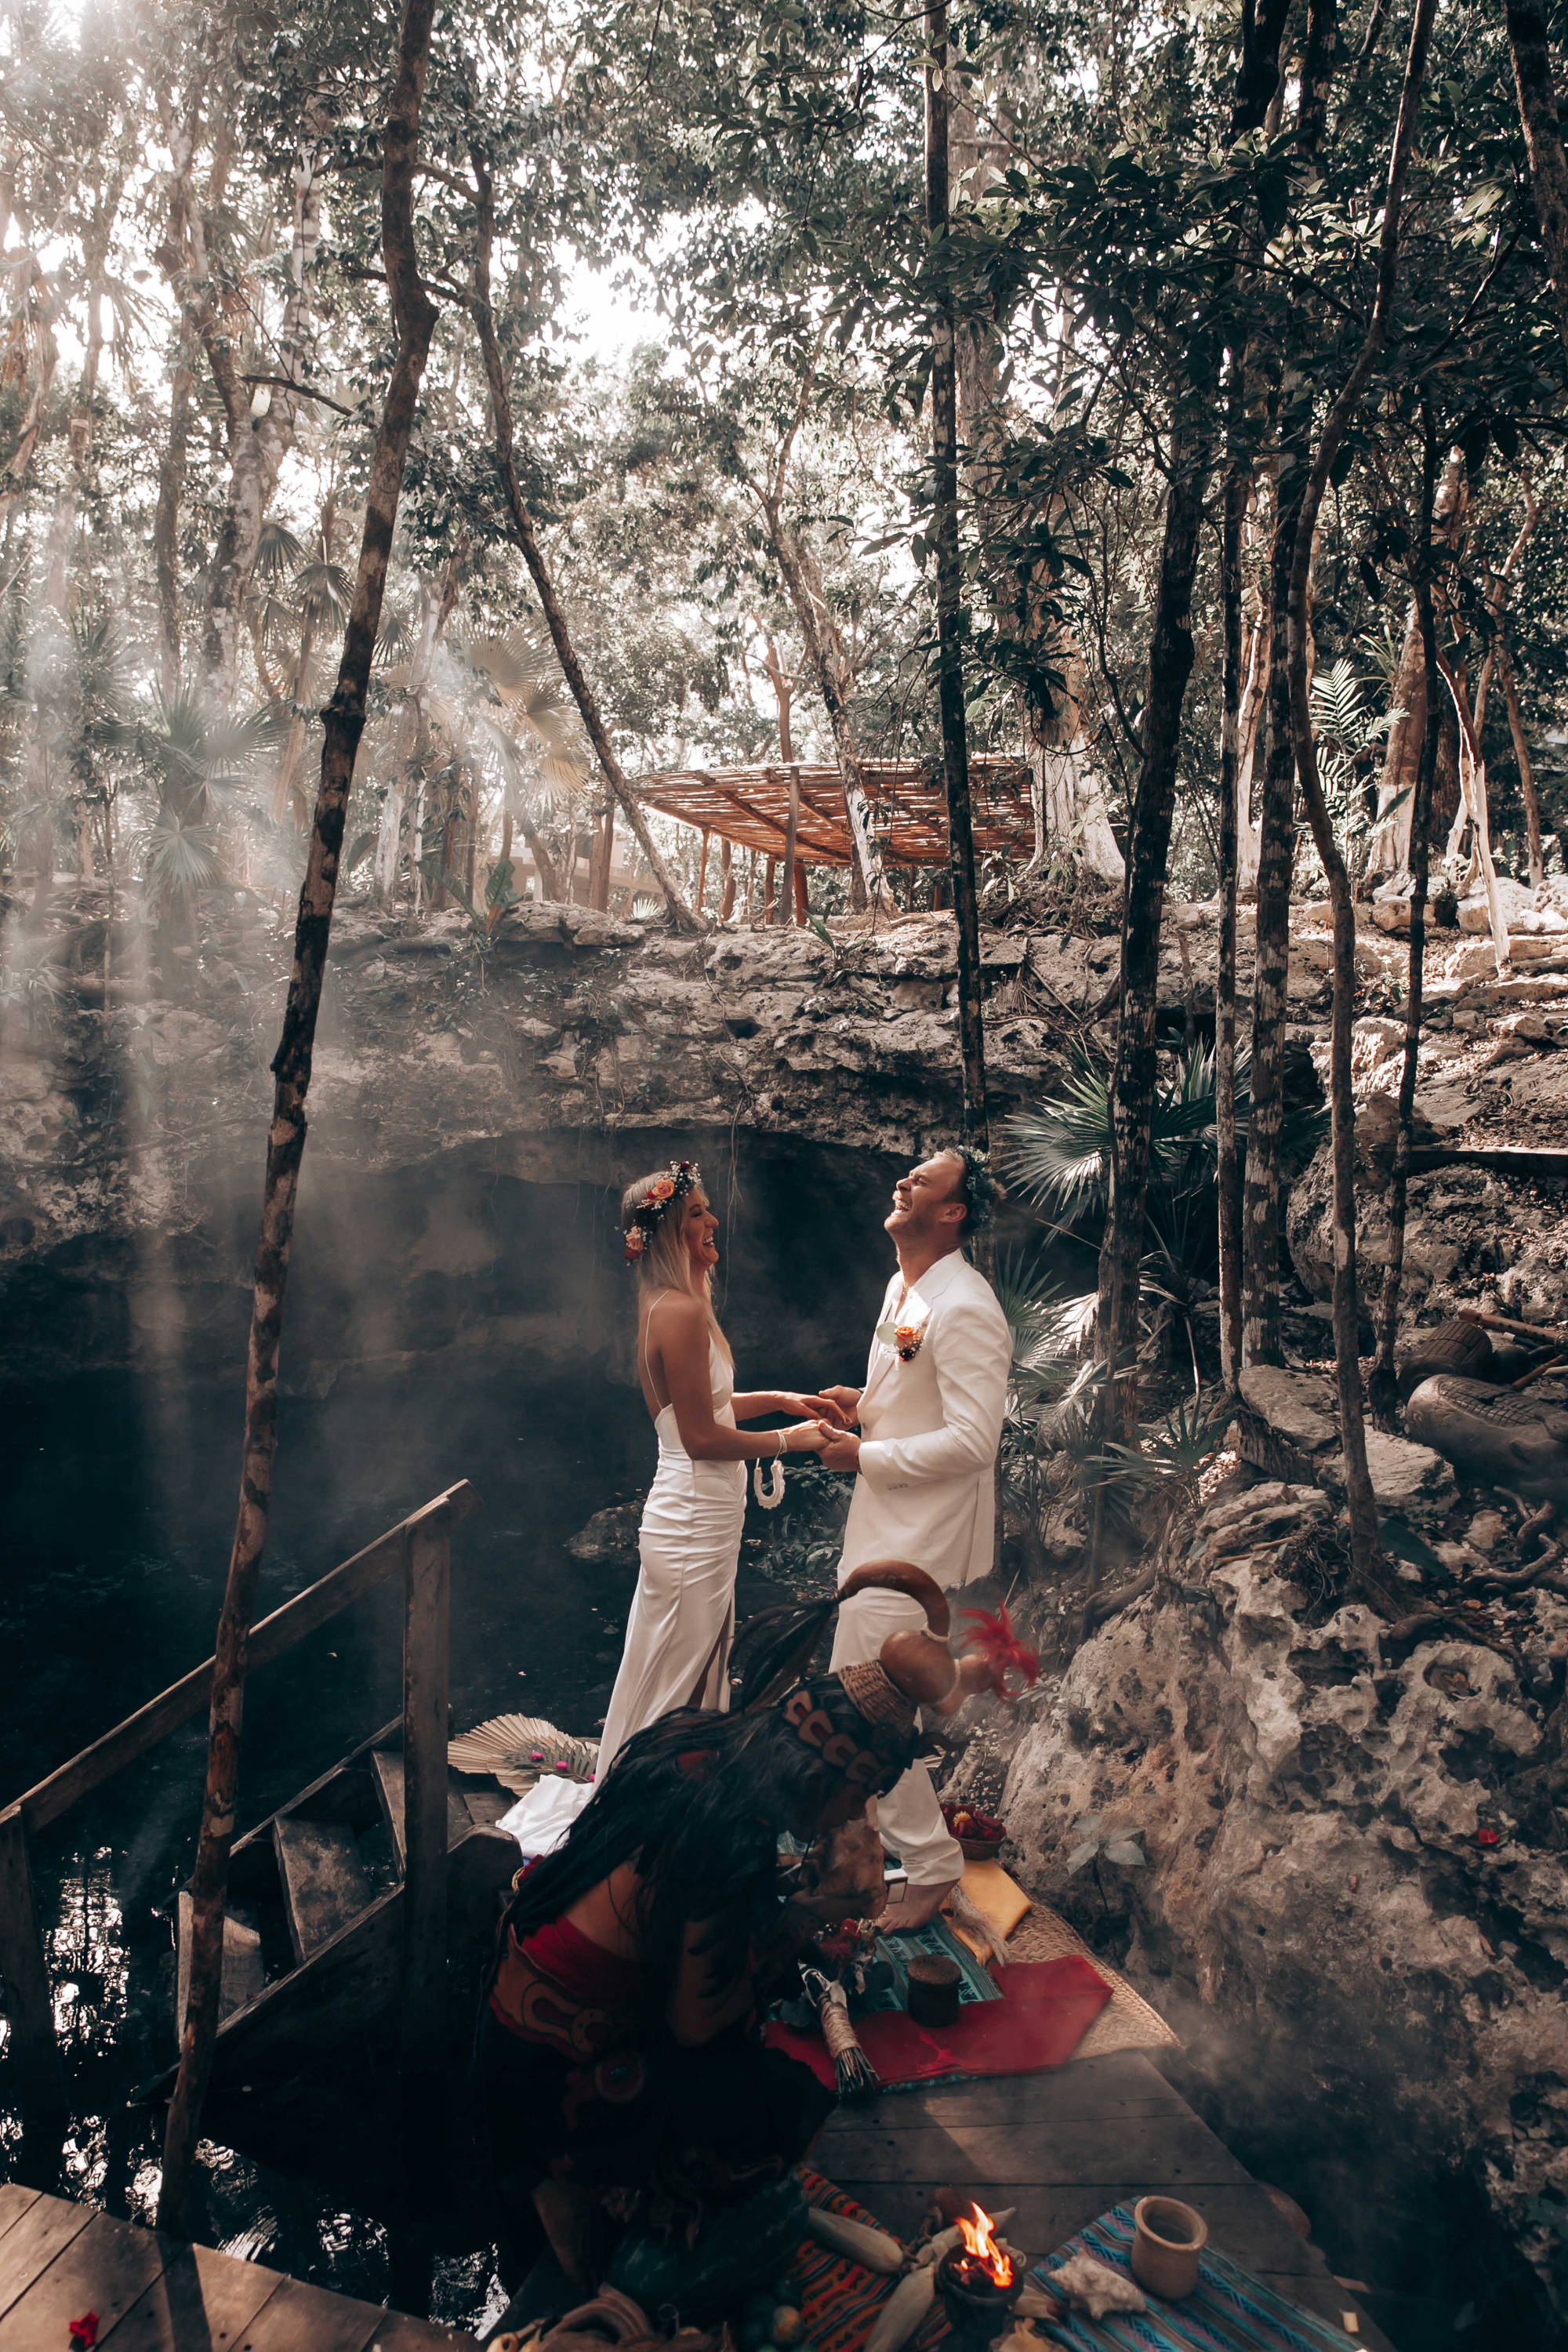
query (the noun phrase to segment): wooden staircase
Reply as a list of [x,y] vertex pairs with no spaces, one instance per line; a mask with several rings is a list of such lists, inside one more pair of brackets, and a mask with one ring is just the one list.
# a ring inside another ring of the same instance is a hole
[[[279,2067],[289,2074],[376,2040],[394,2024],[404,1932],[402,1898],[405,1861],[405,1765],[400,1718],[387,1725],[236,1843],[231,1859],[219,2032],[215,2053],[214,2089],[253,2085]],[[501,1790],[448,1772],[446,1801],[447,1928],[452,1949],[482,1950],[519,1860],[515,1840],[494,1825],[511,1801]],[[180,2015],[187,1965],[188,1903],[180,1908]]]

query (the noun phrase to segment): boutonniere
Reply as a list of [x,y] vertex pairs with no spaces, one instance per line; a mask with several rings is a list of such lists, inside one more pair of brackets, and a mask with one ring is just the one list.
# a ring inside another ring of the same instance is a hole
[[906,1363],[911,1361],[920,1351],[925,1334],[925,1325],[896,1324],[889,1320],[878,1325],[874,1335],[878,1341],[894,1350],[900,1360]]

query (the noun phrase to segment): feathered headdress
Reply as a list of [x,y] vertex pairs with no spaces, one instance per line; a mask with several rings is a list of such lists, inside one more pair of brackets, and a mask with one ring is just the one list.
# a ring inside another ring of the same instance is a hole
[[[992,1691],[1002,1699],[1016,1699],[1025,1688],[1036,1685],[1039,1666],[1038,1654],[1016,1637],[1005,1602],[993,1613],[976,1608],[962,1612],[963,1622],[974,1629],[964,1644],[963,1654],[979,1658],[988,1668]],[[1009,1675],[1017,1676],[1017,1687],[1009,1686]]]

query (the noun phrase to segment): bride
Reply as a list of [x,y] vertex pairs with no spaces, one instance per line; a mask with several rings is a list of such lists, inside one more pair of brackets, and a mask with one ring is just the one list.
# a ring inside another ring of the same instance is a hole
[[[600,1744],[599,1778],[631,1737],[678,1706],[721,1709],[728,1706],[727,1664],[734,1615],[733,1593],[745,1508],[747,1464],[822,1447],[822,1422],[840,1425],[843,1414],[826,1398],[778,1390],[733,1393],[733,1360],[710,1301],[717,1225],[695,1161],[683,1160],[628,1186],[621,1203],[626,1258],[637,1270],[638,1291],[637,1371],[658,1443],[658,1467],[639,1523],[640,1570],[620,1665]],[[775,1412],[802,1416],[789,1428],[748,1433],[736,1423]]]

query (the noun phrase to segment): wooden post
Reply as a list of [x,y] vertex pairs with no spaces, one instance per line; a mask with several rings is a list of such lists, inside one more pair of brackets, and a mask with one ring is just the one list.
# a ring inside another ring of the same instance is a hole
[[725,924],[732,919],[735,900],[735,884],[733,873],[733,856],[732,842],[725,836],[721,841],[720,871],[721,889],[719,920]]
[[779,862],[776,857],[769,856],[766,861],[763,897],[763,920],[765,925],[773,925],[779,918],[775,896],[775,879]]
[[792,920],[798,876],[797,840],[800,806],[800,776],[798,764],[792,764],[790,774],[788,815],[779,916],[779,921],[786,923]]
[[795,919],[797,924],[804,927],[809,923],[810,912],[805,866],[803,862],[797,862],[795,871]]
[[58,2045],[45,1952],[33,1889],[27,1832],[21,1806],[15,1803],[0,1814],[0,1974],[4,1979],[4,2004],[11,2033],[25,2126],[28,2133],[62,2124],[67,2111],[64,2075]]
[[699,877],[696,894],[696,910],[700,919],[704,919],[705,898],[710,833],[704,827],[701,834],[701,845]]
[[405,2093],[411,2115],[425,2113],[443,2077],[446,2029],[448,1674],[450,1530],[443,1510],[412,1529],[407,1539],[404,1662],[405,1866],[402,2047]]

